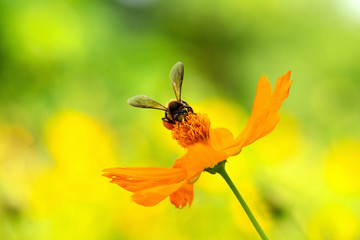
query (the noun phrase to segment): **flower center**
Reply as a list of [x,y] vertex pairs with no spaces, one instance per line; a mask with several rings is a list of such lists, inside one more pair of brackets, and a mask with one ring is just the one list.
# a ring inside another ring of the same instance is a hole
[[175,123],[172,131],[172,135],[173,139],[177,140],[180,145],[185,148],[193,144],[200,142],[207,143],[208,139],[209,139],[210,121],[206,114],[196,113],[198,114],[190,114],[184,119],[183,119],[181,123]]

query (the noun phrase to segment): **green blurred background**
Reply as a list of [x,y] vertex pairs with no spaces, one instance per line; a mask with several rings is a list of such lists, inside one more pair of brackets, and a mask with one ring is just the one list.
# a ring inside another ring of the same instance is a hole
[[259,239],[239,205],[221,178],[204,173],[195,186],[195,197],[192,207],[178,210],[166,200],[151,209],[130,202],[130,194],[101,176],[101,169],[119,166],[168,167],[184,153],[161,123],[162,112],[131,108],[125,100],[136,94],[145,94],[164,104],[174,96],[168,74],[173,64],[181,60],[185,66],[183,97],[196,111],[208,113],[214,127],[227,127],[236,135],[244,126],[251,110],[257,81],[264,73],[273,85],[278,77],[291,70],[294,81],[288,98],[280,110],[281,120],[274,132],[243,150],[240,155],[229,159],[228,172],[269,236],[274,239],[360,239],[360,16],[360,4],[357,0],[319,1],[281,0],[229,1],[103,0],[44,1],[2,0],[0,7],[0,239],[8,240],[89,239]]

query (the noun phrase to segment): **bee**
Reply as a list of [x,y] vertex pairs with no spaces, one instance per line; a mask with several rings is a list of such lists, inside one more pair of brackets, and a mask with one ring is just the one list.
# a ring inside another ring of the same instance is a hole
[[165,111],[165,117],[161,119],[165,122],[164,125],[166,126],[165,123],[171,124],[180,123],[184,120],[186,121],[186,117],[190,114],[194,114],[192,107],[190,107],[188,103],[182,100],[181,99],[181,91],[184,74],[184,67],[181,62],[177,62],[172,68],[169,75],[170,79],[172,83],[176,98],[176,99],[171,100],[167,103],[166,107],[145,95],[138,95],[131,98],[127,100],[127,103],[132,106],[140,108],[147,108],[161,110]]

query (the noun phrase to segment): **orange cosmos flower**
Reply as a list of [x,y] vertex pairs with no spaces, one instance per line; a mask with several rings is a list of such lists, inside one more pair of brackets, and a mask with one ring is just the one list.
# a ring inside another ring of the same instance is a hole
[[171,123],[164,121],[164,126],[171,130],[173,138],[178,141],[179,145],[187,149],[187,153],[182,157],[176,160],[171,168],[113,168],[105,169],[105,176],[111,179],[111,182],[117,184],[126,190],[133,192],[132,199],[137,203],[144,206],[154,206],[169,196],[172,204],[178,208],[182,208],[188,204],[190,206],[193,200],[193,185],[204,170],[214,167],[216,164],[240,153],[242,148],[267,135],[274,129],[280,119],[278,111],[282,103],[288,96],[291,84],[290,71],[278,78],[273,91],[271,85],[265,76],[261,77],[257,85],[257,90],[251,114],[243,131],[235,138],[230,131],[224,128],[211,129],[209,120],[206,114],[196,113],[189,113],[181,122]]

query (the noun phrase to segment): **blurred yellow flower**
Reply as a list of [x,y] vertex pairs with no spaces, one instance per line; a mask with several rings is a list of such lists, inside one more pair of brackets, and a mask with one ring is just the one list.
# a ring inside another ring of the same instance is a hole
[[334,239],[335,240],[339,239],[344,240],[348,240],[357,239],[360,235],[360,223],[358,218],[350,210],[345,207],[341,205],[335,204],[329,204],[318,211],[314,217],[310,222],[309,227],[309,233],[308,235],[310,240]]
[[0,200],[0,206],[2,203],[5,208],[15,209],[20,209],[27,204],[32,181],[38,170],[37,162],[39,158],[34,149],[34,138],[30,131],[23,127],[18,125],[8,124],[0,124]]
[[[102,206],[103,198],[111,199],[111,188],[103,188],[103,182],[98,177],[98,169],[105,165],[112,164],[117,157],[114,151],[112,139],[103,126],[90,117],[75,111],[64,111],[55,115],[48,123],[45,130],[45,141],[51,155],[54,160],[53,164],[47,166],[34,182],[32,187],[31,196],[31,206],[30,211],[32,218],[35,218],[40,224],[37,225],[43,233],[44,229],[51,233],[44,236],[57,236],[52,239],[98,239],[104,236],[99,233],[104,232],[110,227],[106,224],[98,224],[99,218],[104,223],[109,222],[113,222],[116,216],[112,214],[101,216],[101,213],[111,206],[112,209],[118,209],[119,200],[108,202]],[[67,224],[68,222],[76,223],[76,232],[73,224]],[[42,219],[47,219],[47,222],[42,223]],[[96,228],[98,231],[88,231]]]
[[65,111],[56,115],[47,125],[45,138],[50,151],[58,165],[63,168],[71,168],[72,171],[77,172],[92,171],[106,163],[110,163],[114,161],[115,155],[111,138],[109,134],[105,132],[102,126],[89,117],[80,113],[73,111]]
[[332,150],[330,154],[326,160],[325,171],[325,177],[327,182],[331,188],[337,192],[344,194],[355,195],[359,195],[360,193],[360,153],[360,142],[352,140],[347,140],[337,144]]

